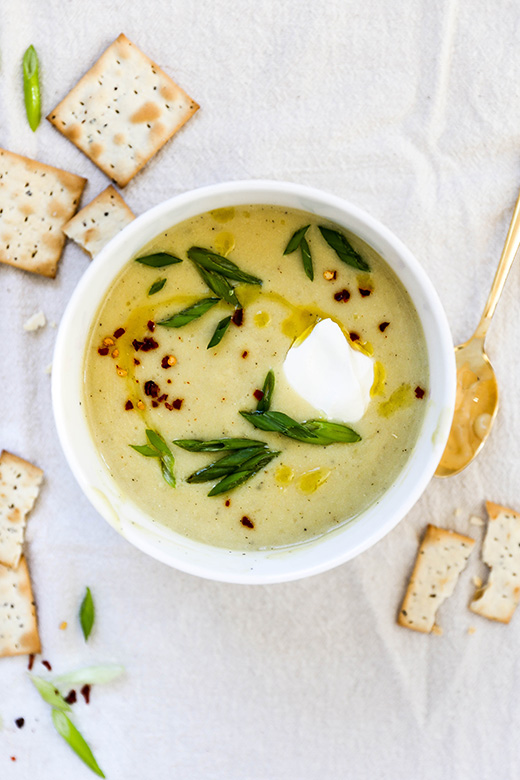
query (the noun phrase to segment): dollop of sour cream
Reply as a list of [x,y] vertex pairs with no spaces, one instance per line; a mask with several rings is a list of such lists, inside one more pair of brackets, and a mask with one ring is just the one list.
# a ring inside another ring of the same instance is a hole
[[370,391],[374,381],[374,360],[358,350],[353,349],[340,327],[330,319],[323,319],[318,322],[303,340],[296,340],[287,353],[283,366],[284,373],[288,383],[295,392],[330,420],[348,423],[357,422],[364,414],[370,401]]

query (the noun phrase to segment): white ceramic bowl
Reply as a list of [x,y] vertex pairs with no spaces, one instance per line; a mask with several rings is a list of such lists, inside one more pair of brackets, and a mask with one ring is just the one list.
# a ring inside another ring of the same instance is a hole
[[[91,264],[74,291],[60,325],[55,350],[52,377],[53,408],[59,437],[68,462],[80,486],[95,508],[114,528],[139,549],[180,570],[215,580],[240,583],[268,583],[292,580],[325,571],[354,557],[378,541],[400,521],[419,498],[433,475],[447,440],[453,411],[455,391],[455,370],[452,340],[445,315],[435,290],[417,260],[390,231],[363,211],[339,198],[317,190],[294,184],[268,181],[228,183],[202,188],[171,199],[153,208],[132,222],[105,247]],[[337,528],[316,540],[275,551],[230,551],[192,541],[160,526],[122,495],[95,447],[81,406],[83,377],[82,368],[86,342],[92,321],[106,292],[123,267],[140,248],[162,231],[199,213],[222,207],[256,203],[290,207],[318,214],[351,231],[373,247],[395,271],[413,300],[422,324],[427,344],[430,378],[430,397],[418,441],[403,471],[384,495],[353,522]]]

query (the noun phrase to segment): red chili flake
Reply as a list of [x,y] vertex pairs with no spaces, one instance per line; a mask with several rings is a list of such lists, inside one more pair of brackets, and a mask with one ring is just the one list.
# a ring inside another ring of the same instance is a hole
[[243,516],[240,521],[243,526],[253,529],[254,528],[254,524],[247,516]]
[[147,328],[152,332],[154,332],[155,328],[156,327],[154,322],[151,320],[150,319],[147,323]]
[[370,295],[372,291],[373,290],[368,289],[358,288],[359,292],[362,297],[366,297]]
[[179,410],[181,409],[183,402],[184,399],[178,398],[173,401],[172,405],[174,409]]
[[418,399],[422,399],[423,398],[425,394],[425,390],[420,387],[421,386],[417,386],[415,389],[415,394]]
[[144,389],[145,394],[153,398],[157,398],[160,390],[158,385],[152,380],[147,380],[149,381],[145,382]]
[[165,408],[169,410],[170,411],[172,411],[174,408],[173,404],[171,404],[167,402],[165,402]]
[[167,383],[170,384],[171,384],[172,379],[171,381],[171,379],[167,379]]
[[98,348],[98,353],[103,356],[104,356],[108,355],[109,351],[109,347],[102,347]]
[[384,332],[389,325],[391,323],[387,322],[382,322],[379,326],[379,330],[382,332]]
[[225,506],[228,507],[231,505],[231,500],[229,499],[228,498],[225,502]]
[[157,349],[159,345],[152,337],[144,337],[143,342],[136,339],[133,340],[132,343],[136,351],[140,351],[147,352],[154,349]]
[[258,389],[254,391],[253,395],[255,398],[255,399],[259,401],[263,399],[264,395],[263,391],[262,391]]
[[14,721],[16,725],[19,729],[23,728],[25,721],[23,717],[20,717]]
[[346,289],[344,289],[334,294],[334,299],[339,302],[344,301],[342,302],[347,302],[350,298],[350,292]]
[[83,697],[84,697],[86,704],[89,704],[90,692],[91,686],[87,684],[86,684],[81,688],[80,692]]
[[32,670],[34,662],[35,656],[34,654],[30,654],[29,656],[28,663],[28,669],[29,671]]
[[349,335],[351,341],[356,341],[360,339],[360,335],[358,333],[354,332],[350,332]]
[[143,343],[141,347],[141,351],[146,352],[156,349],[160,346],[159,345],[152,337],[145,337],[143,341]]
[[152,401],[152,407],[156,408],[160,405],[159,404],[156,400]]
[[244,314],[244,310],[241,308],[236,308],[232,316],[232,321],[236,326],[240,326],[243,324]]
[[168,362],[170,358],[170,355],[166,355],[162,358],[161,362],[161,366],[163,369],[167,369],[171,367],[170,363]]
[[114,332],[113,336],[117,339],[119,338],[126,332],[124,328],[120,327]]
[[134,406],[131,400],[127,400],[127,401],[125,404],[125,410],[131,410],[135,407]]
[[160,403],[164,402],[168,397],[168,394],[163,394],[159,397],[158,397],[157,401]]
[[77,699],[76,691],[73,688],[64,699],[68,704],[72,704],[76,703]]
[[50,663],[48,661],[44,660],[41,661],[41,662],[44,667],[47,668],[48,671],[52,671],[52,667]]
[[138,360],[138,359],[134,357],[133,360],[135,366],[140,365],[140,360]]
[[10,759],[13,763],[14,762],[16,761],[16,757],[15,756],[11,756]]
[[248,351],[246,350],[241,354],[242,358],[246,358],[248,354]]

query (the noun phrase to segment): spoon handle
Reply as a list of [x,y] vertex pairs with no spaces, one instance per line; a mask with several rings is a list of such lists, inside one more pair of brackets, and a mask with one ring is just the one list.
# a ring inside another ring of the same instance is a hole
[[515,207],[498,267],[493,282],[484,310],[483,314],[473,337],[479,339],[484,339],[493,316],[507,277],[520,245],[520,196],[519,194]]

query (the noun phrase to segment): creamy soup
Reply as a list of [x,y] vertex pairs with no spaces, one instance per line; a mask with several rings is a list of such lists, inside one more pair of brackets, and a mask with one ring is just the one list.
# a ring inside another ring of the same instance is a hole
[[[85,354],[84,377],[85,408],[93,439],[121,492],[159,523],[192,539],[228,549],[271,548],[307,541],[353,519],[382,495],[402,470],[417,439],[428,399],[428,374],[426,348],[420,321],[407,292],[385,261],[357,237],[307,212],[271,206],[258,205],[223,209],[193,217],[158,236],[135,256],[140,259],[164,251],[183,261],[156,268],[131,259],[110,288],[93,323]],[[324,416],[289,385],[283,367],[289,348],[324,318],[339,324],[350,347],[373,358],[374,377],[367,409],[359,421],[336,420],[357,432],[359,441],[317,445],[254,427],[239,411],[257,411],[268,370],[275,378],[269,407],[301,423]],[[231,490],[207,496],[222,477],[203,482],[187,482],[189,476],[232,452],[191,452],[172,443],[176,440],[216,440],[241,437],[264,443],[272,458],[248,479]],[[242,308],[220,299],[186,253],[193,246],[213,251],[262,281],[261,285],[226,278]],[[368,271],[346,264],[324,238],[319,225],[340,232],[369,267]],[[305,236],[312,260],[314,280],[308,277],[302,244],[291,254],[283,254],[293,234],[308,224]],[[187,308],[189,312],[182,327],[160,325]],[[173,455],[162,467],[156,443],[164,442]],[[195,303],[209,299],[206,312],[192,319]],[[149,441],[146,430],[157,433],[162,438]],[[208,349],[212,338],[221,342]]]

